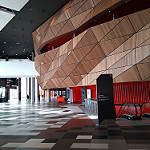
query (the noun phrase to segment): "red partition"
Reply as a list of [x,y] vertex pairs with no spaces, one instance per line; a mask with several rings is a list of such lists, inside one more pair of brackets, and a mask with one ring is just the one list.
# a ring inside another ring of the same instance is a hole
[[[145,81],[141,82],[132,82],[114,83],[113,85],[114,99],[114,103],[117,104],[130,103],[134,103],[141,104],[141,105],[146,102],[150,101],[150,81]],[[81,88],[83,87],[79,86],[81,87],[72,87],[73,91],[73,98],[75,103],[77,102],[81,102]],[[96,91],[96,85],[92,85],[88,86],[84,86],[86,91],[86,89],[91,89],[92,97],[93,98],[97,98]]]
[[65,102],[65,98],[61,96],[57,96],[57,102]]
[[118,83],[114,83],[113,87],[114,97],[114,102],[119,104],[126,103],[134,103],[141,104],[141,106],[144,102],[148,102],[150,99],[150,81],[146,81],[142,82],[128,82]]
[[91,85],[89,86],[85,86],[85,91],[87,89],[91,89],[91,98],[97,98],[96,89],[96,85]]
[[[72,90],[73,88],[73,99],[74,103],[82,103],[81,92],[81,90],[82,86],[77,87],[71,87]],[[91,97],[93,98],[97,98],[96,91],[96,85],[91,85],[89,86],[83,86],[85,88],[85,92],[87,89],[91,89]]]
[[50,91],[50,96],[52,99],[53,95],[53,91]]
[[80,86],[78,87],[74,87],[70,88],[73,89],[73,102],[76,103],[81,103],[82,102],[81,95],[81,88],[83,87]]

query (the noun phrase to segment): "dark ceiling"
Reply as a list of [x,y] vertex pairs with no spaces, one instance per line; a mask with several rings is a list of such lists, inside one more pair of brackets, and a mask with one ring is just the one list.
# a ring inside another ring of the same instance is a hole
[[54,15],[57,11],[65,5],[69,0],[30,0],[21,10],[20,12],[15,11],[15,16],[5,27],[0,33],[0,59],[8,57],[9,58],[23,59],[30,58],[33,51],[34,51],[33,44],[32,36],[32,32],[36,29],[49,18]]

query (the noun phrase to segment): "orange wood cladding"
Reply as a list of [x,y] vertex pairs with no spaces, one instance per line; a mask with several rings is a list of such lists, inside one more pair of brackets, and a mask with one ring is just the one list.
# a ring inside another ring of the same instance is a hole
[[122,82],[143,81],[149,81],[150,79],[150,27],[150,9],[147,9],[118,19],[116,19],[90,28],[72,39],[61,46],[57,48],[47,52],[39,55],[35,57],[35,67],[40,75],[37,79],[42,89],[53,88],[59,88],[79,86],[83,86],[92,85],[96,84],[96,78],[101,74],[107,74],[105,73],[113,74],[114,83]]
[[40,54],[40,51],[44,45],[54,40],[71,32],[73,36],[73,32],[77,31],[83,25],[96,16],[101,13],[115,5],[119,4],[117,3],[121,3],[126,0],[119,1],[121,0],[98,0],[94,1],[88,0],[81,0],[83,1],[77,0],[72,0],[67,4],[58,12],[53,16],[46,21],[46,22],[33,32],[33,34],[34,48],[37,53]]

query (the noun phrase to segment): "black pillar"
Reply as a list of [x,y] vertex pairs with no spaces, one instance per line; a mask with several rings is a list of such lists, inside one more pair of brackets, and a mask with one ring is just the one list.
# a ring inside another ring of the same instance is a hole
[[29,76],[29,98],[31,101],[31,78]]
[[9,99],[9,88],[7,86],[5,89],[5,96],[7,102]]
[[39,83],[37,81],[37,100],[40,101],[40,97],[39,90]]
[[115,109],[113,95],[113,82],[112,75],[110,74],[102,74],[97,78],[96,82],[97,80],[97,92],[98,108],[98,115],[99,125],[103,120],[108,119],[115,119]]
[[33,76],[32,81],[32,101],[36,102],[35,101],[35,78]]
[[18,78],[18,98],[21,102],[21,78]]

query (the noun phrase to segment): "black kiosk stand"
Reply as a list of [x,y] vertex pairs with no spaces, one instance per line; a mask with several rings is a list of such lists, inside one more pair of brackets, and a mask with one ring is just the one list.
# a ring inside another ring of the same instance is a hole
[[113,83],[112,74],[102,74],[97,78],[96,82],[97,86],[97,93],[98,109],[98,116],[99,126],[100,124],[103,120],[114,119],[115,119],[115,109],[113,95]]

